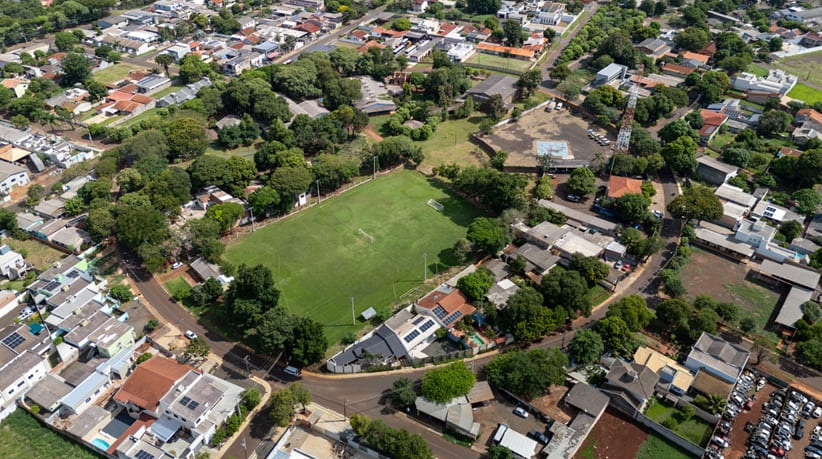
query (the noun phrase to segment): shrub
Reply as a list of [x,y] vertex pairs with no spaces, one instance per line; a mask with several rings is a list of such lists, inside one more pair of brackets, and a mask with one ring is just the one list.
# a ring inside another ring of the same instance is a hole
[[661,424],[665,427],[671,430],[673,430],[677,428],[678,424],[679,424],[677,420],[672,417],[663,421]]
[[138,356],[138,357],[134,365],[138,365],[152,358],[153,356],[154,355],[150,352],[146,352]]

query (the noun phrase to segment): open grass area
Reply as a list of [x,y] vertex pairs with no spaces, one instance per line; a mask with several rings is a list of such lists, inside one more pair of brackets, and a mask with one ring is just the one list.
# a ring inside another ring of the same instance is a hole
[[63,258],[65,254],[51,247],[32,239],[26,240],[20,240],[11,238],[7,238],[4,242],[11,248],[21,254],[27,262],[32,264],[37,271],[42,271],[48,268],[55,262]]
[[525,60],[500,56],[478,52],[477,52],[463,63],[469,67],[473,64],[485,65],[492,66],[501,71],[511,70],[517,72],[523,72],[529,69],[532,63],[530,60]]
[[[456,240],[465,235],[465,227],[481,213],[473,206],[431,182],[416,171],[401,170],[370,182],[279,222],[265,227],[230,243],[226,251],[226,258],[234,264],[264,264],[272,270],[277,287],[281,290],[280,303],[294,313],[310,317],[324,324],[329,343],[334,344],[351,331],[355,331],[365,325],[359,318],[353,326],[351,300],[353,296],[357,316],[369,307],[384,311],[389,310],[393,304],[412,301],[432,287],[422,284],[423,270],[428,278],[454,264],[450,249]],[[426,204],[429,199],[434,199],[445,207],[441,213]]]
[[746,70],[748,72],[760,77],[766,76],[769,70],[765,67],[757,64],[751,63]]
[[56,457],[61,457],[77,459],[95,459],[101,457],[90,450],[65,438],[43,426],[31,415],[19,408],[0,423],[0,457],[8,459],[50,459]]
[[822,102],[822,91],[816,89],[803,83],[797,83],[792,90],[788,93],[788,97],[801,100],[812,106],[815,102]]
[[206,149],[205,154],[227,158],[231,156],[239,156],[252,159],[256,150],[256,145],[247,146],[240,146],[237,148],[231,150],[227,150],[217,142],[214,142]]
[[636,457],[638,459],[657,459],[661,458],[670,459],[687,459],[692,457],[681,450],[676,446],[667,441],[663,438],[653,433],[650,433],[646,439]]
[[140,114],[129,119],[121,124],[120,126],[123,127],[131,126],[143,121],[157,114],[161,110],[165,110],[162,108],[153,108],[148,110],[147,110]]
[[732,142],[735,137],[734,133],[727,132],[723,134],[717,134],[711,143],[711,147],[712,146],[718,149],[722,148],[726,145]]
[[130,71],[137,70],[146,70],[146,67],[122,62],[94,73],[93,74],[93,78],[98,81],[105,84],[108,83],[114,83],[123,79],[127,76]]
[[151,94],[151,97],[156,98],[154,99],[159,99],[167,95],[175,92],[185,87],[184,85],[176,85],[176,84],[155,93]]
[[792,73],[807,81],[820,85],[822,85],[822,51],[804,54],[780,59],[770,65],[772,66]]
[[[682,423],[682,412],[677,408],[663,404],[654,398],[650,403],[645,414],[647,417],[661,424],[669,418],[673,418],[679,422],[673,430],[679,435],[698,445],[706,445],[711,434],[712,428],[709,424],[702,420],[694,417]],[[657,457],[667,457],[665,456],[654,456]]]
[[756,320],[757,324],[760,328],[764,329],[766,324],[776,305],[779,299],[779,294],[759,285],[749,282],[724,284],[723,287],[734,299],[740,310],[747,312]]
[[190,285],[181,277],[177,277],[168,280],[163,283],[165,288],[173,298],[179,301],[187,296],[191,289]]
[[472,116],[464,119],[448,120],[439,124],[435,133],[427,140],[418,143],[422,148],[426,158],[421,165],[425,168],[431,168],[443,164],[456,163],[462,165],[477,165],[481,163],[473,152],[482,150],[470,141],[470,136],[479,130],[478,126],[483,117],[480,116]]

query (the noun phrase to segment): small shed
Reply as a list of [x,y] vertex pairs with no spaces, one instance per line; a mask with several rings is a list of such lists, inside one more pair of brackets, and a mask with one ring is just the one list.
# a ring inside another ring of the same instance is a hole
[[367,321],[374,317],[376,315],[376,311],[373,307],[369,307],[369,308],[362,312],[361,315],[362,318]]

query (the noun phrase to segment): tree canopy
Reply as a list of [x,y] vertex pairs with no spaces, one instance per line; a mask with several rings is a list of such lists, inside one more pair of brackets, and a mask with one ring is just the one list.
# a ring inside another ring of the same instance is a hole
[[486,373],[491,384],[498,388],[502,388],[520,396],[530,399],[540,396],[552,385],[560,385],[564,383],[565,377],[565,371],[564,367],[568,365],[568,356],[557,347],[546,349],[539,348],[526,351],[517,350],[496,356],[486,367]]
[[446,403],[458,396],[467,394],[471,389],[475,382],[475,377],[472,371],[461,361],[457,361],[446,366],[430,370],[422,376],[421,395],[432,402],[441,403]]

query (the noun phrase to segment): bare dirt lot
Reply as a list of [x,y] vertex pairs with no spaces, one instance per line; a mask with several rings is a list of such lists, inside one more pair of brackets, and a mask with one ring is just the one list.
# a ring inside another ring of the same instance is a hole
[[613,414],[610,410],[606,410],[584,442],[575,457],[576,459],[611,458],[635,458],[646,439],[647,435],[639,426]]
[[[588,137],[586,130],[590,128],[601,134],[606,134],[605,131],[589,123],[581,117],[573,115],[565,110],[546,112],[540,109],[521,117],[518,121],[510,123],[495,130],[494,134],[483,138],[488,145],[495,150],[504,150],[510,154],[505,164],[509,167],[537,167],[537,154],[536,141],[563,141],[567,143],[570,156],[564,159],[581,159],[591,161],[595,159],[597,152],[602,152],[604,159],[611,155],[611,146],[601,146]],[[607,135],[613,146],[615,137]]]

